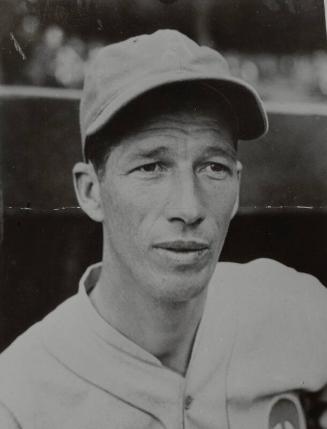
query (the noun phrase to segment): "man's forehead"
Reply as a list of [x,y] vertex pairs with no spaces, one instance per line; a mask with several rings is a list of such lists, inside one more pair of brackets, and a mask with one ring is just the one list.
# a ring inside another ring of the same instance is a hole
[[145,123],[140,127],[130,132],[126,138],[121,141],[121,149],[132,158],[148,157],[148,158],[173,154],[185,150],[192,150],[193,154],[205,156],[218,155],[223,155],[236,158],[236,145],[232,137],[230,130],[217,120],[208,118],[196,117],[183,115],[180,117],[165,115]]
[[218,156],[231,158],[233,160],[237,160],[237,153],[236,149],[233,145],[224,143],[218,141],[213,143],[205,142],[208,144],[199,144],[195,147],[191,148],[187,147],[179,142],[170,145],[168,144],[160,145],[160,141],[153,141],[148,145],[134,145],[128,152],[129,159],[139,159],[146,158],[153,159],[172,156],[179,152],[183,151],[187,152],[187,149],[193,149],[194,155],[203,157]]

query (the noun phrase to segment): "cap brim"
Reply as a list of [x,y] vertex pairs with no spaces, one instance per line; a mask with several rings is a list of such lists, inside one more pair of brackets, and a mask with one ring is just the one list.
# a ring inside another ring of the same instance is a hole
[[249,140],[258,138],[264,135],[268,130],[268,119],[262,102],[258,94],[252,87],[242,80],[231,77],[212,75],[199,75],[192,73],[183,70],[175,73],[163,74],[154,78],[150,79],[146,76],[141,80],[136,81],[130,86],[123,91],[118,91],[119,95],[114,99],[110,99],[99,114],[86,130],[86,137],[94,134],[113,118],[114,115],[133,100],[150,91],[156,88],[167,85],[180,82],[205,82],[217,89],[229,100],[238,118],[239,124],[239,138],[243,140]]

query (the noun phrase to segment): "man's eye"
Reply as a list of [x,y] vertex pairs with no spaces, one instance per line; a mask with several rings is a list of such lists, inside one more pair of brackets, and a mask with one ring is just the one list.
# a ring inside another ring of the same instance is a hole
[[211,177],[219,179],[223,179],[227,177],[231,172],[230,168],[227,166],[223,164],[215,162],[211,162],[206,165],[204,169],[207,174]]
[[141,166],[135,170],[143,173],[153,173],[162,171],[163,167],[160,163],[156,162],[152,162]]

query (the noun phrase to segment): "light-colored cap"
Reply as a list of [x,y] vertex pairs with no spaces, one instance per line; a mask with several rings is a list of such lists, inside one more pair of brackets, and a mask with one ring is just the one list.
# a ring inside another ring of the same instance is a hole
[[268,128],[268,119],[261,100],[255,89],[241,79],[232,77],[227,63],[223,56],[213,49],[199,45],[186,36],[175,30],[160,30],[150,35],[141,35],[100,49],[94,60],[90,65],[86,74],[80,108],[80,118],[83,152],[86,138],[100,130],[121,109],[136,98],[151,90],[168,84],[182,82],[205,82],[214,88],[228,100],[237,116],[239,125],[239,138],[246,140],[257,138],[265,134]]

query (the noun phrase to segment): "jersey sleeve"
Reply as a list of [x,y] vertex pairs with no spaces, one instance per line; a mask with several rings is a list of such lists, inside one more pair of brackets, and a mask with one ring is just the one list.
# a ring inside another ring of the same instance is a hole
[[275,261],[262,259],[245,265],[239,269],[238,279],[234,278],[234,283],[237,283],[233,313],[237,314],[238,327],[231,360],[229,377],[231,390],[236,397],[262,397],[285,392],[297,391],[318,392],[327,385],[327,289],[313,276],[299,272]]

